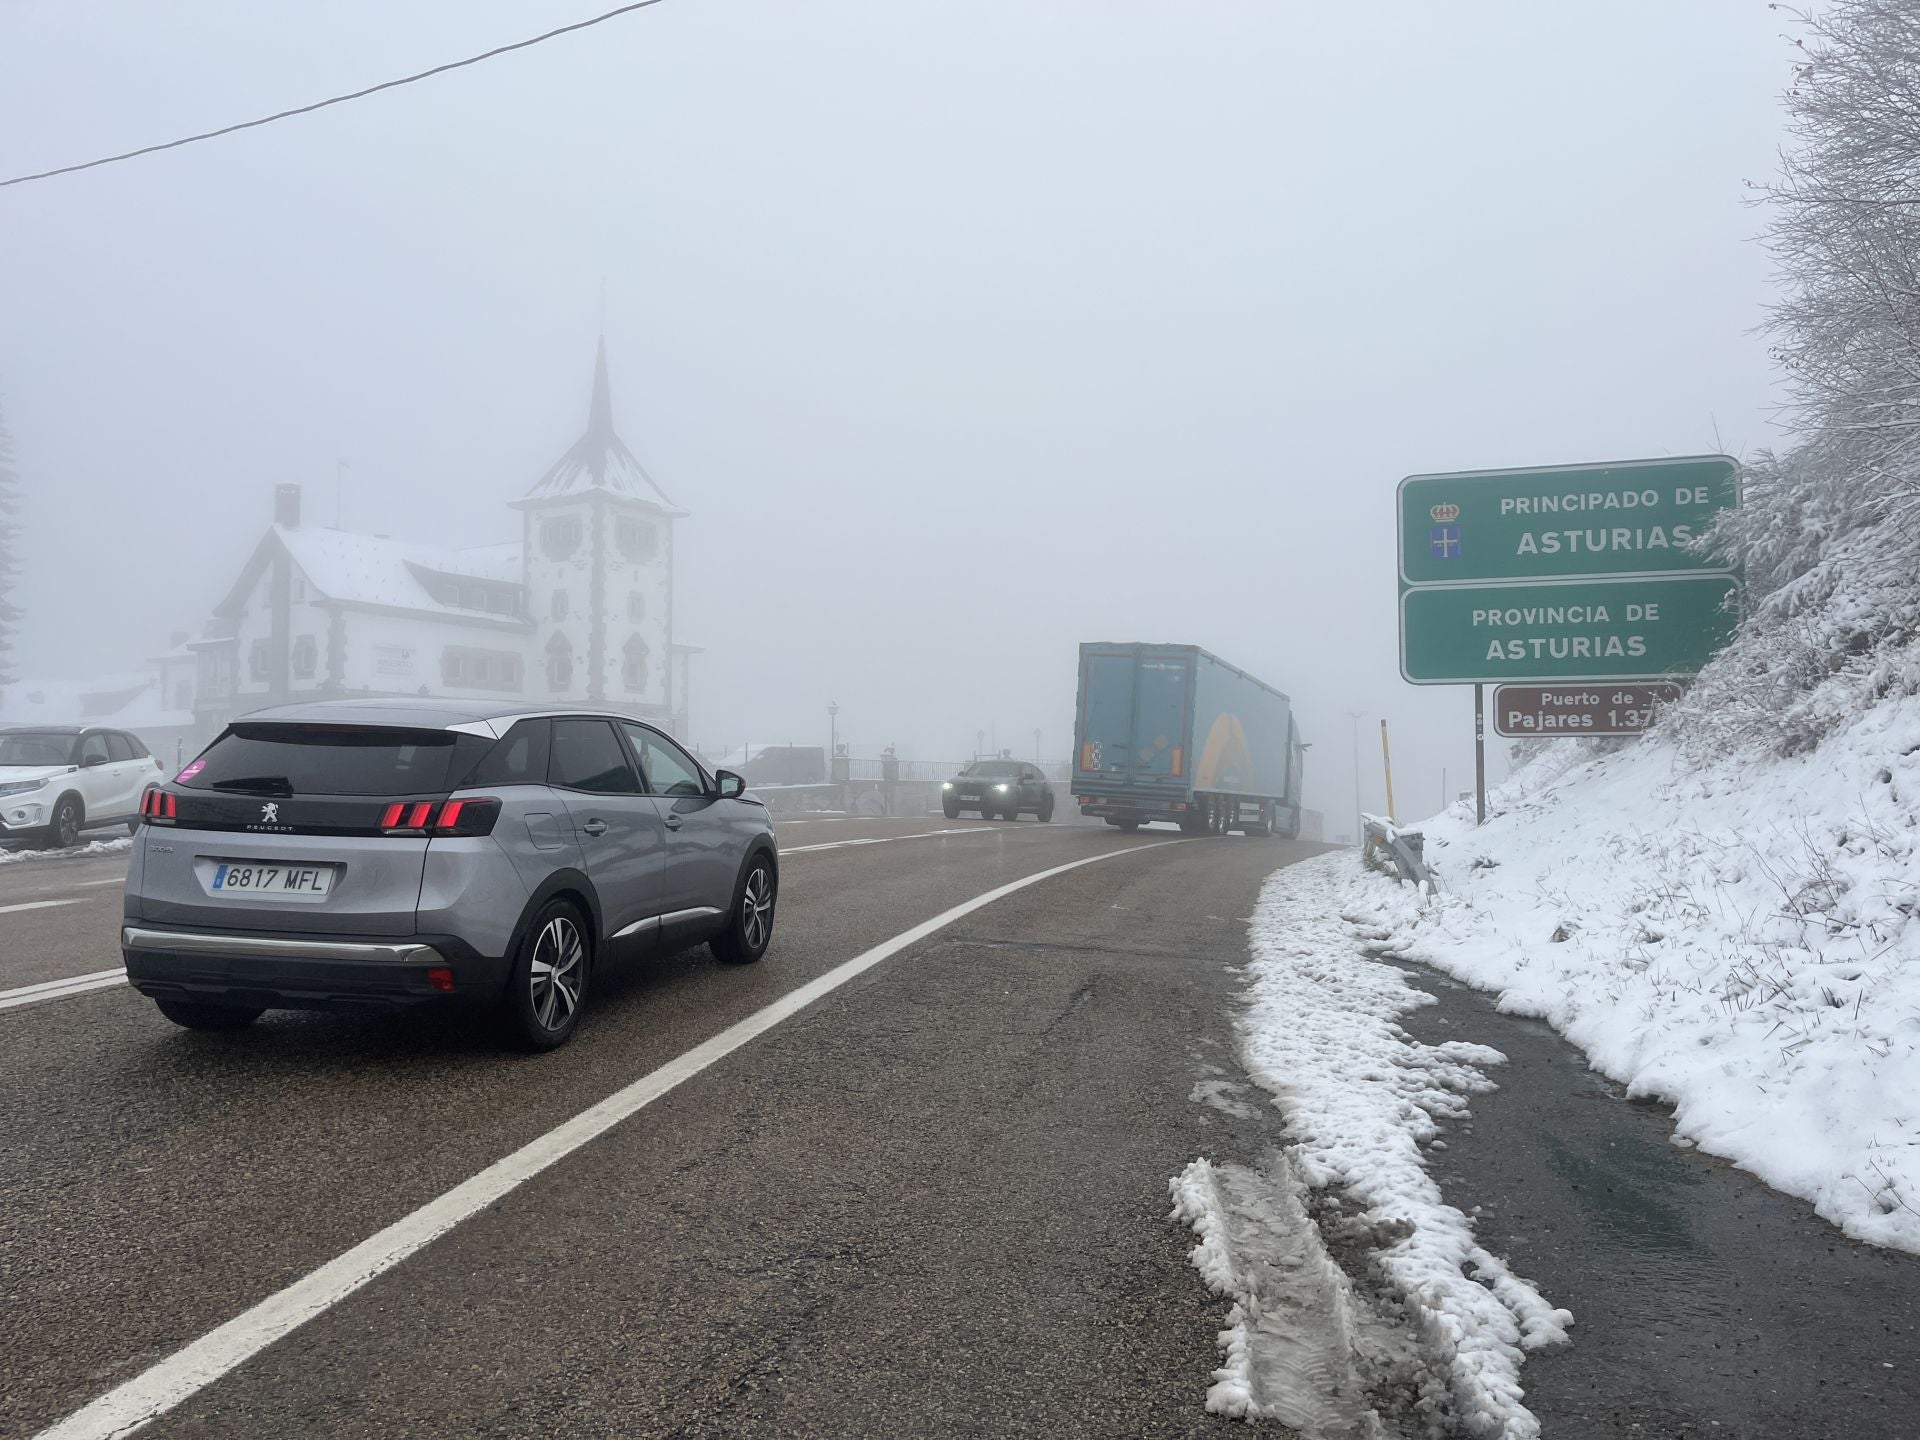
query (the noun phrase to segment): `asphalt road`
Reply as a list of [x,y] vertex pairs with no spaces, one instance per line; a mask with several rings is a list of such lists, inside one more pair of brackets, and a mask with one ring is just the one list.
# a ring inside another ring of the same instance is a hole
[[[861,952],[1004,883],[1095,854],[1112,857],[1020,890],[909,946],[693,1077],[164,1414],[142,1434],[211,1436],[1178,1435],[1237,1432],[1201,1407],[1224,1312],[1185,1259],[1192,1237],[1168,1222],[1167,1180],[1199,1153],[1255,1154],[1280,1138],[1272,1115],[1235,1118],[1191,1099],[1196,1079],[1231,1066],[1230,1008],[1247,916],[1265,874],[1322,846],[939,819],[787,823],[777,939],[759,966],[724,969],[701,950],[600,975],[583,1030],[552,1056],[512,1056],[457,1020],[273,1015],[238,1036],[178,1031],[122,985],[0,1011],[0,1435],[33,1435],[634,1080]],[[0,868],[0,992],[113,966],[118,903],[110,858]]]
[[[1325,846],[925,818],[783,822],[783,886],[775,946],[759,966],[726,969],[700,950],[603,973],[574,1042],[548,1057],[502,1053],[484,1030],[456,1018],[272,1016],[237,1036],[185,1033],[120,984],[69,994],[43,987],[115,968],[121,858],[106,856],[0,865],[0,1437],[32,1437],[604,1100],[872,948],[1008,883],[1086,859],[920,937],[690,1077],[188,1396],[140,1433],[155,1436],[1176,1436],[1243,1433],[1202,1408],[1225,1312],[1187,1261],[1192,1236],[1168,1220],[1167,1181],[1196,1156],[1253,1163],[1286,1138],[1271,1106],[1202,1103],[1202,1091],[1243,1082],[1230,1029],[1248,916],[1264,876]],[[1510,1057],[1435,1162],[1436,1179],[1490,1247],[1576,1315],[1573,1345],[1531,1356],[1522,1378],[1547,1440],[1920,1438],[1920,1260],[1849,1243],[1800,1205],[1714,1160],[1674,1149],[1659,1109],[1628,1104],[1545,1027],[1496,1014],[1486,997],[1427,975],[1442,1003],[1407,1020],[1416,1036],[1491,1043]]]

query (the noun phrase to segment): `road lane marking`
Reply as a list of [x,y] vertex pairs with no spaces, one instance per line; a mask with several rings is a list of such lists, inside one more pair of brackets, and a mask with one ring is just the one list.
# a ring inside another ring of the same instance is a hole
[[23,902],[0,906],[0,915],[77,904],[79,900],[72,898],[64,898]]
[[970,826],[904,835],[865,837],[833,842],[819,842],[803,846],[781,847],[779,854],[783,856],[849,847],[890,843],[903,840],[958,835],[1001,833],[1009,827],[1003,826]]
[[126,978],[124,969],[114,969],[54,980],[0,992],[0,1010],[8,1009],[123,984]]
[[1007,895],[1084,866],[1188,841],[1176,839],[1109,851],[1056,866],[999,886],[936,915],[828,971],[605,1098],[134,1377],[39,1434],[35,1440],[119,1440],[190,1398],[309,1320],[319,1316],[479,1212],[728,1055],[904,949]]

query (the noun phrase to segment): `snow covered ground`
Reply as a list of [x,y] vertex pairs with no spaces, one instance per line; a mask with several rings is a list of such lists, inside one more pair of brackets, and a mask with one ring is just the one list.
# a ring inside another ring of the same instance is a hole
[[1912,923],[1920,890],[1914,843],[1920,812],[1920,696],[1885,698],[1808,752],[1787,758],[1724,756],[1703,765],[1655,739],[1602,755],[1588,742],[1562,742],[1545,751],[1493,796],[1488,824],[1476,830],[1464,805],[1426,824],[1426,857],[1444,893],[1423,911],[1410,891],[1379,883],[1357,898],[1349,913],[1389,934],[1388,948],[1498,994],[1503,1011],[1543,1018],[1632,1093],[1674,1105],[1677,1140],[1728,1158],[1781,1190],[1808,1199],[1827,1220],[1858,1239],[1920,1253],[1920,927]]
[[[1475,1242],[1471,1219],[1444,1202],[1426,1167],[1422,1148],[1440,1143],[1440,1122],[1464,1117],[1470,1095],[1493,1088],[1487,1072],[1504,1058],[1491,1048],[1460,1042],[1430,1045],[1410,1039],[1395,1018],[1432,1001],[1397,967],[1368,957],[1362,931],[1342,916],[1374,911],[1377,894],[1395,893],[1346,851],[1283,869],[1266,882],[1251,926],[1248,1007],[1239,1020],[1244,1063],[1287,1117],[1289,1146],[1259,1172],[1198,1159],[1173,1181],[1174,1216],[1200,1235],[1192,1257],[1211,1287],[1235,1302],[1220,1340],[1226,1357],[1208,1397],[1208,1408],[1230,1415],[1283,1420],[1314,1440],[1424,1433],[1422,1421],[1445,1414],[1469,1434],[1525,1440],[1540,1433],[1522,1398],[1518,1373],[1525,1351],[1563,1339],[1571,1319]],[[1367,1253],[1371,1293],[1362,1296],[1328,1254],[1321,1226],[1306,1218],[1314,1196],[1343,1203],[1329,1233]],[[1391,1410],[1414,1428],[1383,1429],[1378,1414]]]
[[123,835],[119,838],[110,840],[96,840],[68,849],[52,849],[0,850],[0,865],[125,853],[131,850],[131,837]]

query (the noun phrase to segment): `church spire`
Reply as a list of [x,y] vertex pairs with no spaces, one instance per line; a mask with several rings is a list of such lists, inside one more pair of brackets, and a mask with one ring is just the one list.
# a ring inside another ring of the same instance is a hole
[[612,438],[613,434],[609,385],[604,336],[603,332],[599,339],[588,426],[588,435],[598,439]]
[[617,436],[613,426],[604,329],[598,342],[588,421],[585,432],[519,503],[541,502],[598,492],[620,500],[636,502],[675,517],[682,514]]

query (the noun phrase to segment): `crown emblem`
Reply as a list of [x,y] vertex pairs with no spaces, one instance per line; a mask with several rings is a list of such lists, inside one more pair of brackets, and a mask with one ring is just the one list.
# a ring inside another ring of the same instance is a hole
[[1461,512],[1460,506],[1456,504],[1440,504],[1432,507],[1430,513],[1431,519],[1437,523],[1448,523],[1458,519]]

